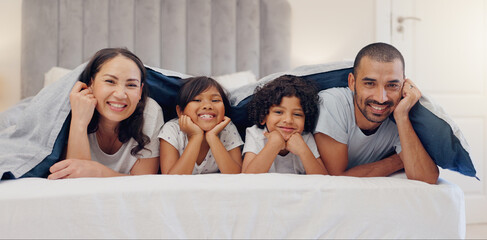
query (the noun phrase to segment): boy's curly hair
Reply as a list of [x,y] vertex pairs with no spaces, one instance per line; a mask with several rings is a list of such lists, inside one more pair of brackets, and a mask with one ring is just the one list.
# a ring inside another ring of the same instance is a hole
[[319,102],[318,89],[314,82],[312,82],[303,78],[291,75],[283,75],[268,83],[255,89],[253,97],[249,103],[248,108],[248,112],[249,120],[260,128],[265,128],[261,123],[269,113],[270,108],[275,105],[279,105],[281,102],[283,97],[290,97],[294,96],[300,99],[301,106],[304,112],[305,120],[304,132],[312,132],[315,126],[318,115],[318,106]]

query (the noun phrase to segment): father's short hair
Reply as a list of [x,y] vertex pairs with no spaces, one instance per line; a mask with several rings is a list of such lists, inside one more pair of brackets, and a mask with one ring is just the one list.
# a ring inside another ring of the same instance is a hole
[[387,43],[377,42],[378,43],[373,43],[366,46],[360,50],[355,59],[353,69],[353,73],[356,77],[357,72],[360,62],[363,57],[368,57],[373,60],[380,62],[392,62],[396,59],[399,59],[401,61],[403,69],[403,75],[405,71],[405,66],[404,59],[401,53],[393,46]]

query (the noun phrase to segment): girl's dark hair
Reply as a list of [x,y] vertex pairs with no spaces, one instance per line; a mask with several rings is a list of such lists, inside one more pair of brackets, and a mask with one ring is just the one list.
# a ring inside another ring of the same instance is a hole
[[228,115],[230,111],[230,103],[228,99],[227,95],[225,91],[217,81],[211,78],[203,76],[198,76],[200,77],[195,77],[187,78],[183,80],[184,82],[179,91],[177,100],[177,104],[182,112],[189,102],[190,102],[198,95],[211,87],[215,87],[220,94],[225,108],[225,115]]
[[312,132],[315,126],[318,115],[318,109],[319,99],[317,86],[312,82],[303,78],[291,75],[283,75],[268,83],[255,89],[253,97],[249,103],[248,108],[248,112],[249,120],[260,128],[264,128],[264,125],[261,124],[269,113],[270,108],[275,105],[280,105],[283,97],[296,97],[300,99],[300,103],[305,115],[305,121],[304,132]]
[[[142,132],[144,122],[143,113],[148,95],[148,89],[145,83],[146,71],[142,61],[134,54],[125,48],[106,48],[98,51],[91,59],[79,77],[79,81],[80,81],[90,86],[96,75],[107,61],[121,55],[133,61],[139,69],[141,73],[141,83],[142,91],[141,98],[131,116],[120,123],[117,129],[118,133],[118,140],[125,144],[130,138],[134,138],[138,145],[131,149],[131,154],[134,156],[147,145],[150,141],[149,137]],[[98,124],[100,115],[96,108],[88,127],[88,133],[92,133],[98,131]]]

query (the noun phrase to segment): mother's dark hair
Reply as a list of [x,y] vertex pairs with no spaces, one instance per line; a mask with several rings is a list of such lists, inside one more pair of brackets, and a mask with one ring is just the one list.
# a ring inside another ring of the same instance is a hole
[[[144,120],[143,113],[146,103],[148,95],[148,88],[145,83],[146,71],[142,61],[134,54],[125,48],[106,48],[98,51],[91,59],[79,77],[79,81],[80,81],[90,86],[96,75],[106,62],[118,56],[123,56],[133,61],[139,69],[141,74],[141,83],[142,91],[141,98],[131,116],[120,123],[117,129],[118,133],[118,138],[122,143],[126,143],[130,138],[134,138],[138,145],[131,149],[131,154],[134,156],[148,144],[150,140],[149,137],[142,132]],[[92,133],[98,131],[98,124],[100,115],[96,108],[88,127],[88,133]]]

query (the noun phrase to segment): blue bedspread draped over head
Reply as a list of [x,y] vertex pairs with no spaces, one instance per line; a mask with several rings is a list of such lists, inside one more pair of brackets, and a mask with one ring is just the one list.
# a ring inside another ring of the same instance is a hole
[[[465,175],[474,177],[476,173],[468,152],[461,144],[448,123],[438,117],[419,103],[417,103],[410,112],[410,117],[412,124],[425,148],[437,165],[443,168],[459,172]],[[352,71],[352,67],[341,68],[325,71],[307,74],[302,71],[293,72],[293,71],[273,75],[258,82],[252,86],[245,86],[241,89],[233,90],[231,94],[246,92],[248,94],[236,97],[232,103],[231,111],[228,115],[237,127],[243,139],[245,139],[245,129],[253,124],[248,120],[247,109],[247,105],[252,97],[252,91],[258,84],[262,84],[269,81],[278,76],[286,74],[300,73],[298,75],[316,82],[321,90],[334,87],[348,87],[348,74]],[[178,117],[175,110],[176,100],[179,89],[182,84],[181,78],[169,76],[147,67],[147,82],[150,92],[150,97],[157,101],[161,106],[163,110],[164,116],[166,122],[173,118]],[[69,128],[69,116],[64,122],[50,154],[34,167],[19,177],[46,177],[49,173],[49,167],[59,160],[68,138]],[[19,176],[12,174],[12,169],[1,169],[2,179],[11,179]],[[0,157],[0,167],[3,166],[2,162],[7,160]]]

